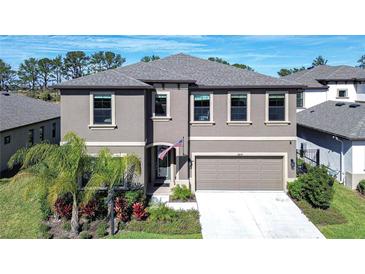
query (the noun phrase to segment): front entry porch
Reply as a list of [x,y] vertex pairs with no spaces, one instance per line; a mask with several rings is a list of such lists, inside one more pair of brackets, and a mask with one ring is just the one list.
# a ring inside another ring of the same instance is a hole
[[170,189],[175,185],[176,175],[176,156],[178,148],[173,148],[167,153],[163,159],[159,159],[158,155],[163,151],[168,148],[168,144],[163,144],[159,145],[152,146],[148,149],[149,161],[150,172],[149,173],[149,178],[147,188],[147,195],[170,195]]

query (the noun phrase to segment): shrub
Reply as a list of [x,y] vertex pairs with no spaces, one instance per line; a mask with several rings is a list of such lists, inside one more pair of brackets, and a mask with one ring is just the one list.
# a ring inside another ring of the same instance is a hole
[[126,191],[124,195],[126,202],[127,200],[128,206],[132,206],[134,204],[138,202],[143,202],[143,199],[144,195],[142,190],[132,190],[130,191]]
[[71,229],[71,223],[67,221],[65,223],[64,221],[62,228],[67,231],[70,231]]
[[146,221],[142,222],[134,220],[127,224],[126,230],[131,231],[141,231],[149,233],[170,234],[195,234],[201,232],[201,228],[199,220],[199,215],[198,211],[194,210],[190,210],[184,211],[175,211],[176,217],[167,221],[155,221],[148,218]]
[[52,211],[50,207],[47,199],[47,195],[43,193],[39,199],[40,209],[42,214],[42,218],[43,220],[47,220],[48,218],[52,213]]
[[107,235],[107,226],[106,222],[101,222],[98,226],[96,230],[96,235],[98,238],[102,238]]
[[117,197],[115,201],[114,208],[116,214],[116,218],[121,221],[124,222],[125,222],[129,221],[130,217],[130,208],[127,201],[124,197]]
[[49,232],[51,228],[47,224],[41,223],[40,227],[39,229],[41,234],[41,238],[45,239],[49,239],[53,238],[53,235]]
[[88,231],[90,228],[90,223],[88,222],[84,222],[82,225],[82,230],[84,231]]
[[145,219],[147,217],[147,213],[142,203],[138,203],[138,202],[132,205],[133,212],[133,216],[136,220],[140,221]]
[[92,235],[86,231],[82,231],[79,235],[79,238],[82,239],[91,239],[92,237]]
[[327,170],[324,166],[320,166],[322,167],[311,168],[308,173],[302,176],[301,179],[303,182],[303,192],[304,196],[314,207],[318,207],[324,209],[330,207],[334,192],[333,187],[334,182],[334,178],[328,174]]
[[171,196],[172,200],[176,200],[187,201],[191,198],[192,198],[192,194],[189,188],[185,185],[176,185],[172,190],[172,194]]
[[71,218],[72,210],[72,203],[71,203],[67,200],[63,198],[58,198],[55,203],[54,208],[55,208],[55,212],[62,218],[70,219]]
[[296,200],[299,201],[303,199],[303,182],[301,178],[301,177],[292,182],[289,182],[287,188],[288,188],[288,192],[291,197]]
[[357,190],[358,190],[360,194],[365,195],[365,180],[361,180],[357,186]]
[[152,221],[171,221],[177,218],[177,216],[178,216],[176,211],[168,207],[164,204],[156,204],[158,205],[154,205],[148,208],[147,211],[149,215],[149,219]]
[[93,200],[84,205],[81,205],[80,210],[81,215],[86,217],[90,219],[94,219],[96,216],[98,208],[96,200]]

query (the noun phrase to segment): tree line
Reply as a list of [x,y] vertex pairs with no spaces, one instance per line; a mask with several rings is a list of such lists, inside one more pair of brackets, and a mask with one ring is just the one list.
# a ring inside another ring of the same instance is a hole
[[[0,58],[0,90],[17,90],[21,89],[34,91],[37,90],[46,90],[50,85],[59,83],[63,80],[68,80],[103,71],[120,67],[126,62],[126,59],[119,54],[109,51],[99,51],[89,55],[82,51],[69,51],[65,56],[59,55],[52,59],[50,58],[41,58],[37,59],[32,57],[24,60],[19,66],[18,70],[12,69],[11,65],[6,63]],[[154,55],[150,56],[144,56],[141,61],[147,62],[159,59],[161,57]]]

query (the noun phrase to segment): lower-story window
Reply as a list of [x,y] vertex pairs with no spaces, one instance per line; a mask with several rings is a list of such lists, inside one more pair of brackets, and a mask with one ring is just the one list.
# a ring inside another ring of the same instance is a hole
[[28,145],[29,147],[33,145],[34,143],[34,129],[30,129],[28,132]]

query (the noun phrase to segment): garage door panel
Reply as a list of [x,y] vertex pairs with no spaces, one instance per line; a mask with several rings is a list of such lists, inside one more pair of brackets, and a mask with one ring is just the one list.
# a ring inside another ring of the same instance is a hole
[[196,188],[202,190],[283,190],[283,157],[213,157],[196,157]]

